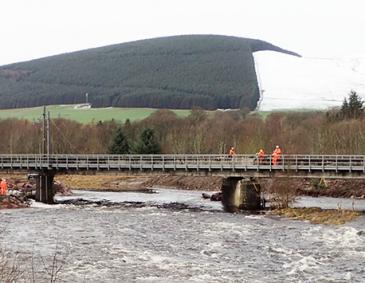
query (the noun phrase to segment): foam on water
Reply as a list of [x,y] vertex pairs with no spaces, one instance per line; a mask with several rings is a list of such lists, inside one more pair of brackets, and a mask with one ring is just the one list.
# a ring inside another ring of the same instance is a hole
[[264,217],[266,216],[264,215],[245,215],[245,218],[249,219],[258,220],[263,218]]
[[365,245],[365,238],[358,234],[360,230],[357,229],[352,227],[340,227],[338,228],[334,228],[334,230],[328,230],[323,233],[322,236],[325,240],[325,241],[328,245],[335,246],[340,247],[338,246],[349,247],[356,247],[360,245]]
[[249,235],[251,234],[250,230],[251,226],[249,224],[245,223],[225,223],[221,222],[223,223],[215,223],[214,226],[208,228],[215,233],[238,233],[242,235]]
[[33,208],[50,209],[54,209],[65,208],[66,206],[62,204],[47,204],[35,201],[36,200],[30,199],[30,207]]
[[143,277],[138,277],[136,278],[137,282],[162,282],[160,277],[156,276],[145,276]]
[[192,282],[212,282],[217,278],[213,276],[208,274],[200,274],[202,275],[193,276],[191,279]]
[[308,271],[312,269],[318,269],[320,264],[319,261],[318,261],[311,256],[305,256],[307,257],[302,257],[300,260],[288,263],[285,263],[283,266],[284,269],[286,269],[290,270],[286,272],[287,275],[291,275],[296,274],[299,272],[301,272]]
[[293,254],[293,250],[291,249],[287,249],[283,247],[269,247],[269,251],[272,252],[284,255],[291,255]]

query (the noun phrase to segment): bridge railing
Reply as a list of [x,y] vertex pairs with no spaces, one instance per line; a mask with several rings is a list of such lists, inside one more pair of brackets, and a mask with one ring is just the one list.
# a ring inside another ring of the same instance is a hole
[[280,170],[287,171],[291,170],[300,171],[346,171],[350,172],[355,171],[360,171],[365,172],[365,155],[282,155],[276,164],[271,155],[267,155],[259,159],[257,155],[244,154],[231,157],[225,154],[177,154],[155,155],[118,155],[96,154],[54,154],[50,155],[32,154],[0,154],[0,168],[7,169],[17,168],[38,169],[43,168],[86,170],[90,169],[137,170],[206,170],[210,171],[217,170],[227,171],[246,170],[269,171]]
[[365,170],[365,156],[359,155],[282,155],[276,164],[273,163],[273,159],[271,155],[266,155],[262,160],[256,155],[243,154],[232,157],[225,154],[177,154],[155,155],[97,155],[53,155],[47,159],[43,157],[43,161],[49,160],[50,164],[66,167],[94,168],[98,169],[107,167],[109,169],[150,169],[152,170],[157,169],[190,170],[194,169],[199,170],[295,170],[320,170],[324,171],[329,170],[341,171],[346,170]]
[[0,154],[0,168],[18,169],[27,168],[41,168],[48,164],[49,162],[49,156],[37,154]]

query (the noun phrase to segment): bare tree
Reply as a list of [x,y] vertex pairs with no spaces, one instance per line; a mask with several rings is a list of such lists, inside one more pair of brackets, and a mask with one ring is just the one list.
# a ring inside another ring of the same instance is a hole
[[295,184],[291,179],[284,177],[280,177],[282,178],[274,178],[269,185],[266,192],[267,193],[271,196],[270,198],[271,208],[288,208],[289,206],[294,200],[297,195],[297,191],[295,185]]

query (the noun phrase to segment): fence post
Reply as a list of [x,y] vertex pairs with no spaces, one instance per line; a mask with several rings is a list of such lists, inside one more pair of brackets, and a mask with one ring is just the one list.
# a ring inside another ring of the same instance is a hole
[[353,157],[349,156],[349,171],[351,174],[352,170],[352,158]]
[[295,156],[296,170],[297,173],[298,171],[298,157],[296,154]]

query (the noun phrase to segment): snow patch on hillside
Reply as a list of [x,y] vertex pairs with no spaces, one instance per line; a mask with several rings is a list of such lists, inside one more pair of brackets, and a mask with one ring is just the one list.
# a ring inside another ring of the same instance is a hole
[[261,95],[257,110],[264,111],[292,109],[326,109],[331,107],[340,106],[345,98],[351,90],[355,90],[361,97],[365,98],[365,57],[357,58],[318,58],[296,57],[276,52],[268,51],[254,52],[254,57]]

